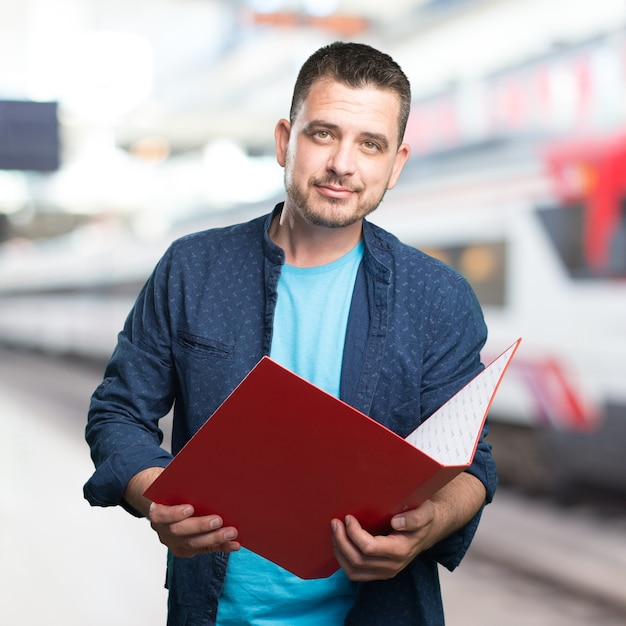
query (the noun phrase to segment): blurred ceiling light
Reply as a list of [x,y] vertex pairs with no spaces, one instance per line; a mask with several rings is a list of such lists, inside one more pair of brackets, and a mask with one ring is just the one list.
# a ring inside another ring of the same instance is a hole
[[0,171],[0,213],[12,214],[20,211],[29,201],[29,192],[25,174],[21,172],[5,171]]
[[147,39],[137,34],[120,32],[94,32],[79,37],[68,51],[69,55],[66,66],[65,85],[61,97],[62,105],[70,111],[97,122],[112,123],[147,99],[152,89],[154,66],[152,47]]
[[156,164],[161,163],[167,159],[170,154],[171,148],[170,144],[166,138],[157,136],[150,136],[135,141],[129,148],[129,153],[134,157],[144,162]]
[[154,182],[151,168],[142,167],[138,162],[132,160],[126,152],[113,146],[99,145],[94,140],[93,145],[88,145],[81,153],[80,158],[67,164],[58,172],[49,177],[46,182],[46,195],[49,202],[54,206],[69,213],[82,214],[93,214],[107,212],[125,213],[135,211],[143,202],[150,187]]
[[337,12],[339,5],[339,0],[303,0],[287,2],[283,0],[249,0],[248,5],[251,10],[266,15],[283,11],[293,15],[302,14],[309,15],[315,17],[327,17]]
[[203,165],[208,175],[205,180],[206,184],[206,196],[209,201],[216,204],[232,204],[261,201],[278,194],[283,188],[283,170],[278,165],[274,157],[249,157],[237,143],[229,139],[221,139],[208,144],[203,153]]

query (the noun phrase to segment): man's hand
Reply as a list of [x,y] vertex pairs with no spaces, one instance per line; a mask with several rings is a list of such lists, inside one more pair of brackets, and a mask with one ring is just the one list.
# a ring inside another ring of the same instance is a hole
[[374,536],[362,528],[357,519],[349,515],[342,521],[336,519],[331,522],[335,555],[340,565],[352,581],[382,580],[391,578],[403,569],[419,554],[466,524],[478,511],[485,500],[485,489],[481,482],[470,474],[464,472],[417,508],[395,516],[391,520],[392,532],[384,536]]
[[152,527],[158,535],[161,542],[170,549],[173,555],[179,557],[191,557],[204,553],[221,551],[226,552],[238,551],[241,545],[235,540],[237,536],[237,530],[232,527],[223,527],[223,520],[217,515],[193,517],[194,510],[191,505],[168,506],[151,503],[148,514]]
[[155,467],[144,470],[131,478],[124,492],[124,500],[149,519],[152,527],[158,535],[161,542],[170,549],[176,557],[190,557],[203,553],[221,551],[232,552],[240,549],[240,544],[236,541],[237,531],[234,527],[223,527],[223,520],[217,515],[213,515],[194,517],[194,508],[187,504],[171,506],[157,504],[144,497],[143,493],[164,469]]
[[332,520],[333,539],[335,555],[340,565],[350,579],[354,581],[382,580],[391,578],[407,566],[419,553],[428,548],[434,543],[433,530],[435,515],[435,506],[429,499],[418,508],[394,517],[391,521],[393,531],[386,536],[375,536],[363,529],[355,517],[347,515],[344,522],[337,520]]

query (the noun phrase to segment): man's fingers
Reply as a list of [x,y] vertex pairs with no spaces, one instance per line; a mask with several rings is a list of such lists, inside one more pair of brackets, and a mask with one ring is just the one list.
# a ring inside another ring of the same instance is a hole
[[345,519],[345,527],[347,538],[361,555],[372,557],[387,556],[387,553],[394,542],[389,536],[380,535],[375,536],[363,529],[359,522],[355,517],[348,515]]
[[[335,555],[340,565],[351,580],[360,581],[391,578],[407,565],[419,552],[419,532],[394,531],[387,535],[379,535],[375,536],[363,529],[357,519],[352,516],[346,516],[345,521],[333,520],[332,524]],[[404,525],[411,525],[411,520],[407,519]]]
[[193,516],[194,510],[192,506],[187,504],[172,506],[161,505],[154,502],[152,502],[149,509],[148,516],[149,520],[155,524],[169,524],[178,522]]
[[172,534],[196,534],[213,531],[222,527],[223,521],[221,517],[217,515],[211,515],[194,517],[194,510],[192,506],[187,504],[171,506],[160,505],[153,502],[150,507],[148,517],[153,526],[168,526]]
[[203,553],[219,551],[237,551],[241,545],[236,541],[238,533],[236,527],[224,527],[222,518],[217,515],[211,515],[194,517],[194,508],[189,505],[168,506],[151,503],[148,515],[152,527],[157,533],[161,542],[169,548],[175,556],[188,557]]
[[[358,544],[365,546],[368,551],[375,551],[374,545],[377,539],[362,529],[355,518],[348,516],[343,523],[338,520],[333,520],[332,524],[335,555],[339,564],[345,572],[349,579],[356,581],[363,581],[389,578],[393,574],[388,574],[387,560],[375,554],[367,554],[360,548]],[[367,535],[369,539],[365,538],[363,534]]]
[[426,500],[416,508],[405,511],[394,516],[391,520],[391,525],[394,530],[404,532],[408,532],[419,531],[428,527],[433,522],[435,515],[435,508],[432,500]]
[[227,551],[239,550],[239,543],[234,540],[237,538],[237,530],[232,527],[226,527],[215,531],[208,532],[182,537],[178,537],[173,544],[181,549],[195,554],[204,552]]
[[221,527],[221,519],[219,520],[220,526],[216,531],[212,529],[211,524],[216,522],[206,518],[192,518],[168,525],[152,524],[153,528],[157,533],[161,542],[169,548],[175,556],[188,557],[203,553],[221,551],[231,552],[240,549],[240,544],[236,541],[238,534],[237,529],[229,526]]

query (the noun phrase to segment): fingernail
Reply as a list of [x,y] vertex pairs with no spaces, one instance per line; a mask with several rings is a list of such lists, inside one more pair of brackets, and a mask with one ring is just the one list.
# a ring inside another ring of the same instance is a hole
[[332,521],[331,519],[331,526],[333,533],[336,533],[338,529],[338,524],[337,520],[333,519]]
[[399,516],[395,518],[394,519],[394,525],[393,523],[394,528],[400,530],[400,529],[404,529],[406,526],[406,517],[404,516]]
[[230,529],[226,531],[225,530],[224,537],[227,540],[231,540],[235,539],[236,535],[236,531],[232,529]]

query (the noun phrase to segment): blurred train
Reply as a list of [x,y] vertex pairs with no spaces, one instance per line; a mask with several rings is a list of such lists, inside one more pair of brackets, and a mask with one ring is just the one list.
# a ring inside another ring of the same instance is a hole
[[[523,343],[493,405],[491,439],[502,479],[530,491],[562,494],[580,485],[626,493],[626,137],[619,136],[592,143],[549,146],[535,142],[494,142],[410,161],[397,188],[388,193],[372,220],[395,232],[402,240],[446,261],[467,276],[483,305],[490,333],[483,357],[486,363],[521,335]],[[108,358],[123,320],[146,277],[170,241],[179,234],[245,220],[272,209],[272,200],[179,223],[160,238],[137,238],[131,231],[102,223],[55,241],[5,246],[0,251],[0,339],[2,343],[65,354],[76,354],[102,360]]]
[[491,410],[492,440],[501,478],[529,490],[566,497],[583,486],[626,494],[626,263],[626,134],[594,140],[552,143],[512,143],[508,148],[491,146],[483,150],[432,161],[430,170],[424,163],[417,177],[421,182],[394,191],[393,205],[380,209],[380,223],[400,235],[402,239],[458,268],[471,282],[483,306],[490,333],[483,360],[487,362],[519,334],[524,340]]

